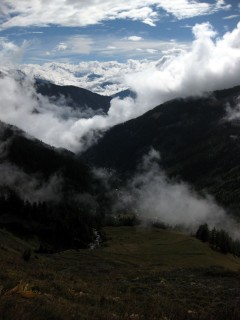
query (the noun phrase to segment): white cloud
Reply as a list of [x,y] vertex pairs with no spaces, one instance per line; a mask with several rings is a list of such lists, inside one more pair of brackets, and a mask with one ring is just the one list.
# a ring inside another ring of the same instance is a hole
[[117,3],[110,0],[104,0],[100,1],[96,0],[83,1],[69,0],[54,0],[50,1],[40,0],[2,0],[1,5],[2,19],[1,28],[8,28],[16,26],[23,27],[35,25],[40,26],[46,26],[52,24],[67,26],[85,26],[99,23],[105,20],[126,19],[137,20],[154,27],[156,21],[160,19],[157,9],[161,8],[174,16],[178,19],[190,18],[195,16],[211,14],[220,10],[227,10],[232,6],[227,4],[222,0],[216,0],[214,4],[210,4],[205,2],[193,0],[177,0],[173,1],[165,0],[123,0]]
[[183,0],[172,1],[164,0],[160,0],[160,2],[159,6],[179,19],[183,19],[193,17],[195,16],[206,15],[214,13],[220,10],[228,10],[232,7],[230,6],[232,5],[226,4],[224,0],[217,0],[215,4],[210,4],[206,2]]
[[132,41],[138,41],[143,40],[143,38],[139,36],[130,36],[126,39]]
[[14,63],[21,63],[26,47],[27,49],[28,43],[29,42],[25,41],[23,42],[21,46],[18,46],[12,42],[9,41],[5,38],[1,38],[0,36],[0,64],[5,67],[10,66]]
[[232,32],[228,32],[221,38],[215,38],[216,33],[208,23],[197,25],[193,28],[193,32],[196,38],[193,43],[190,51],[181,53],[176,56],[168,56],[161,58],[156,65],[134,75],[126,75],[127,83],[130,88],[138,93],[137,104],[133,109],[143,112],[147,111],[151,105],[152,107],[175,97],[185,97],[189,95],[199,95],[214,90],[229,87],[240,84],[240,23]]
[[196,39],[202,39],[204,38],[209,39],[214,38],[217,34],[217,32],[213,29],[212,25],[208,22],[206,23],[200,24],[196,24],[192,29],[194,35]]
[[124,12],[120,12],[117,17],[119,19],[129,19],[142,21],[142,22],[151,26],[155,26],[155,22],[158,20],[158,16],[157,12],[154,12],[152,8],[148,7],[135,8],[133,7],[132,9],[123,11]]

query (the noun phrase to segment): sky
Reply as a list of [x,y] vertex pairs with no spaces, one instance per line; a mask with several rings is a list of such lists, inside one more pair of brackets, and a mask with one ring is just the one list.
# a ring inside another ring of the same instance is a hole
[[[14,56],[15,62],[27,64],[43,64],[49,62],[56,62],[72,64],[78,64],[85,61],[112,61],[125,62],[130,59],[139,60],[146,59],[150,60],[159,59],[162,55],[175,50],[186,50],[194,38],[192,31],[193,25],[209,22],[220,36],[234,28],[240,19],[240,0],[214,0],[210,1],[184,0],[124,0],[120,1],[104,0],[53,0],[49,1],[43,0],[1,0],[0,7],[0,48]],[[19,51],[13,55],[18,48],[23,48]]]

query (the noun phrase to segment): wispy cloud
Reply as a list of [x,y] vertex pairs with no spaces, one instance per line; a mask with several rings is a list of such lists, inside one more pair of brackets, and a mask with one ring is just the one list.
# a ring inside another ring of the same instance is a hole
[[140,37],[136,36],[132,36],[125,39],[121,39],[113,38],[111,41],[111,46],[105,46],[105,40],[103,39],[103,43],[100,41],[96,41],[96,45],[94,49],[99,54],[112,55],[117,53],[118,56],[126,56],[133,58],[147,58],[149,57],[148,53],[153,54],[158,53],[157,58],[158,58],[162,51],[173,49],[177,49],[188,50],[190,43],[186,42],[169,41],[165,41],[152,39],[144,39]]
[[95,35],[97,36],[92,36],[83,35],[79,36],[62,37],[60,42],[50,43],[45,48],[45,44],[40,42],[36,46],[35,51],[31,51],[28,57],[38,58],[37,57],[43,58],[46,54],[57,62],[58,62],[64,58],[68,58],[70,62],[75,63],[79,61],[79,56],[88,54],[95,55],[104,59],[109,58],[118,60],[121,59],[139,59],[149,59],[149,53],[152,55],[157,54],[156,59],[158,58],[162,51],[166,51],[172,49],[180,49],[185,50],[189,48],[190,42],[181,42],[169,40],[161,40],[141,37],[135,35],[122,38],[123,37],[111,36],[106,37]]
[[[91,52],[92,51],[92,47],[93,41],[90,37],[84,36],[71,36],[70,38],[66,39],[66,41],[65,42],[61,42],[57,45],[56,50],[59,51],[63,51],[68,54],[87,54]],[[54,49],[53,52],[55,51]]]
[[235,19],[240,17],[240,15],[231,15],[229,16],[223,17],[224,21],[225,20]]

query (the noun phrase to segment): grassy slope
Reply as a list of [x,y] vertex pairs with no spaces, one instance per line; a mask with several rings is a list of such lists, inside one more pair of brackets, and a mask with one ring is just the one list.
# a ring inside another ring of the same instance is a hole
[[193,238],[178,233],[156,229],[152,230],[137,229],[129,227],[106,228],[108,240],[107,245],[101,249],[93,250],[68,251],[52,255],[33,255],[29,262],[25,262],[21,256],[24,249],[34,246],[34,242],[28,244],[4,231],[0,231],[0,320],[16,318],[20,320],[29,319],[150,319],[219,319],[239,319],[238,308],[240,297],[240,259],[214,252],[208,246]]
[[103,256],[117,260],[119,259],[127,263],[140,264],[146,267],[160,268],[162,270],[177,269],[175,268],[209,267],[214,265],[224,267],[233,270],[240,270],[240,259],[236,259],[230,255],[226,256],[218,253],[212,250],[206,245],[195,238],[179,233],[159,229],[149,230],[139,228],[120,227],[122,228],[108,228],[108,234],[112,239],[109,247],[99,250],[100,256]]

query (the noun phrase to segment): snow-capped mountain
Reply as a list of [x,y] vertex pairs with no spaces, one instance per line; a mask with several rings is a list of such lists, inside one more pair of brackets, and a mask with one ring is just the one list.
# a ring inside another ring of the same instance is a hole
[[121,91],[128,89],[127,85],[125,83],[125,75],[143,70],[150,62],[146,60],[138,61],[132,60],[128,60],[127,63],[120,63],[115,61],[103,62],[94,61],[86,62],[82,62],[76,65],[72,64],[51,62],[53,63],[46,63],[42,65],[32,64],[23,65],[19,66],[20,70],[36,79],[46,80],[58,85],[71,85],[83,88],[102,95],[113,95]]

